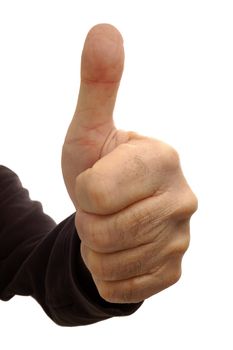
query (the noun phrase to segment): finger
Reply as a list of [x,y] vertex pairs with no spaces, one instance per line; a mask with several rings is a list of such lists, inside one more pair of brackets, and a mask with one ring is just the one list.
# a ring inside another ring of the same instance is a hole
[[[167,146],[155,140],[149,141],[146,139],[137,142],[124,144],[119,146],[100,160],[96,162],[94,166],[78,176],[76,180],[76,195],[78,207],[87,212],[97,214],[106,215],[115,213],[138,201],[146,198],[163,191],[162,187],[167,186],[171,183],[171,178],[178,172],[173,169],[178,168],[176,159],[167,150]],[[180,179],[176,178],[176,182],[181,181]]]
[[[89,131],[102,125],[112,123],[112,117],[117,93],[123,70],[124,60],[123,40],[121,35],[118,30],[111,25],[107,24],[101,24],[92,28],[89,32],[85,41],[82,55],[81,66],[81,82],[77,106],[75,113],[65,140],[74,140],[77,138],[82,139]],[[105,129],[107,134],[108,128]]]
[[183,236],[184,244],[187,243],[190,234],[189,219],[185,220],[179,223],[179,217],[170,219],[174,214],[174,208],[179,212],[177,202],[182,200],[178,198],[172,200],[169,196],[161,195],[163,196],[149,198],[139,203],[137,203],[123,210],[116,214],[107,216],[88,214],[82,211],[78,211],[75,218],[75,223],[79,236],[83,243],[95,252],[104,253],[112,253],[130,249],[145,245],[155,241],[160,245],[160,249],[169,242],[174,232],[182,232]]
[[177,228],[177,231],[170,236],[170,240],[163,246],[158,242],[156,240],[151,243],[134,248],[109,254],[103,253],[97,253],[82,243],[81,250],[82,257],[91,274],[100,280],[105,281],[115,281],[124,280],[142,275],[155,273],[161,266],[171,259],[175,257],[179,258],[183,256],[188,247],[189,241],[189,237]]
[[93,277],[98,290],[102,298],[109,302],[114,303],[137,303],[142,301],[158,293],[176,283],[180,279],[181,275],[181,265],[182,257],[175,257],[164,264],[156,271],[153,273],[135,277],[127,280],[117,281],[103,281]]

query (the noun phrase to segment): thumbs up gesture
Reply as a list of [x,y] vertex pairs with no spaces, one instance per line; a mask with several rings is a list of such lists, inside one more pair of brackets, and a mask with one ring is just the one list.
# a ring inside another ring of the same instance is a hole
[[113,112],[124,63],[123,39],[117,29],[110,25],[102,24],[94,27],[89,31],[83,49],[81,67],[81,82],[77,106],[63,145],[62,158],[62,169],[67,191],[77,210],[75,223],[81,242],[81,253],[83,260],[90,272],[98,290],[103,299],[116,303],[134,303],[139,302],[155,294],[177,282],[181,274],[181,260],[188,247],[190,238],[189,227],[190,218],[197,208],[197,201],[183,176],[177,152],[167,144],[135,133],[118,130],[114,125]]

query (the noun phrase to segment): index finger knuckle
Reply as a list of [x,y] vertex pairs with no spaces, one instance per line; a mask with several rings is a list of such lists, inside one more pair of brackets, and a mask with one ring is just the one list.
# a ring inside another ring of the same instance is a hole
[[108,214],[111,207],[112,200],[111,191],[108,190],[108,185],[106,177],[105,178],[100,174],[93,169],[88,169],[83,173],[78,176],[76,180],[76,191],[77,201],[82,209],[93,213],[100,214]]
[[180,158],[178,152],[171,146],[165,143],[161,142],[159,142],[158,147],[157,146],[159,156],[160,164],[162,170],[167,171],[173,171],[177,170],[180,166]]

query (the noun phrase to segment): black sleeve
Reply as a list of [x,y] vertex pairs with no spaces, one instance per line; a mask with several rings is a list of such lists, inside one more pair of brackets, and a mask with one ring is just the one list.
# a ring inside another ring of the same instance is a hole
[[40,304],[48,316],[56,323],[62,326],[74,326],[90,324],[115,316],[129,315],[136,311],[141,304],[112,304],[107,302],[100,297],[90,274],[82,260],[80,253],[80,241],[74,223],[74,214],[63,221],[58,225],[48,216],[44,213],[40,202],[30,200],[28,191],[24,189],[16,174],[4,166],[0,166],[0,299],[6,301],[16,295],[30,295]]

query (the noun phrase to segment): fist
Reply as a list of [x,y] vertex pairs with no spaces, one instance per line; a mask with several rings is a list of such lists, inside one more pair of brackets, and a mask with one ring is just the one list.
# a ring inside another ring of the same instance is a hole
[[77,210],[75,223],[81,242],[81,255],[92,276],[101,297],[107,301],[117,303],[137,303],[159,292],[177,282],[181,275],[181,266],[182,258],[189,245],[190,235],[189,223],[191,216],[197,208],[197,200],[187,183],[182,172],[177,152],[171,147],[160,141],[139,135],[133,132],[127,132],[116,129],[112,117],[116,97],[123,68],[124,54],[122,37],[116,29],[109,25],[97,25],[88,33],[82,54],[81,81],[78,103],[64,142],[62,156],[62,167],[64,179],[69,195]]

